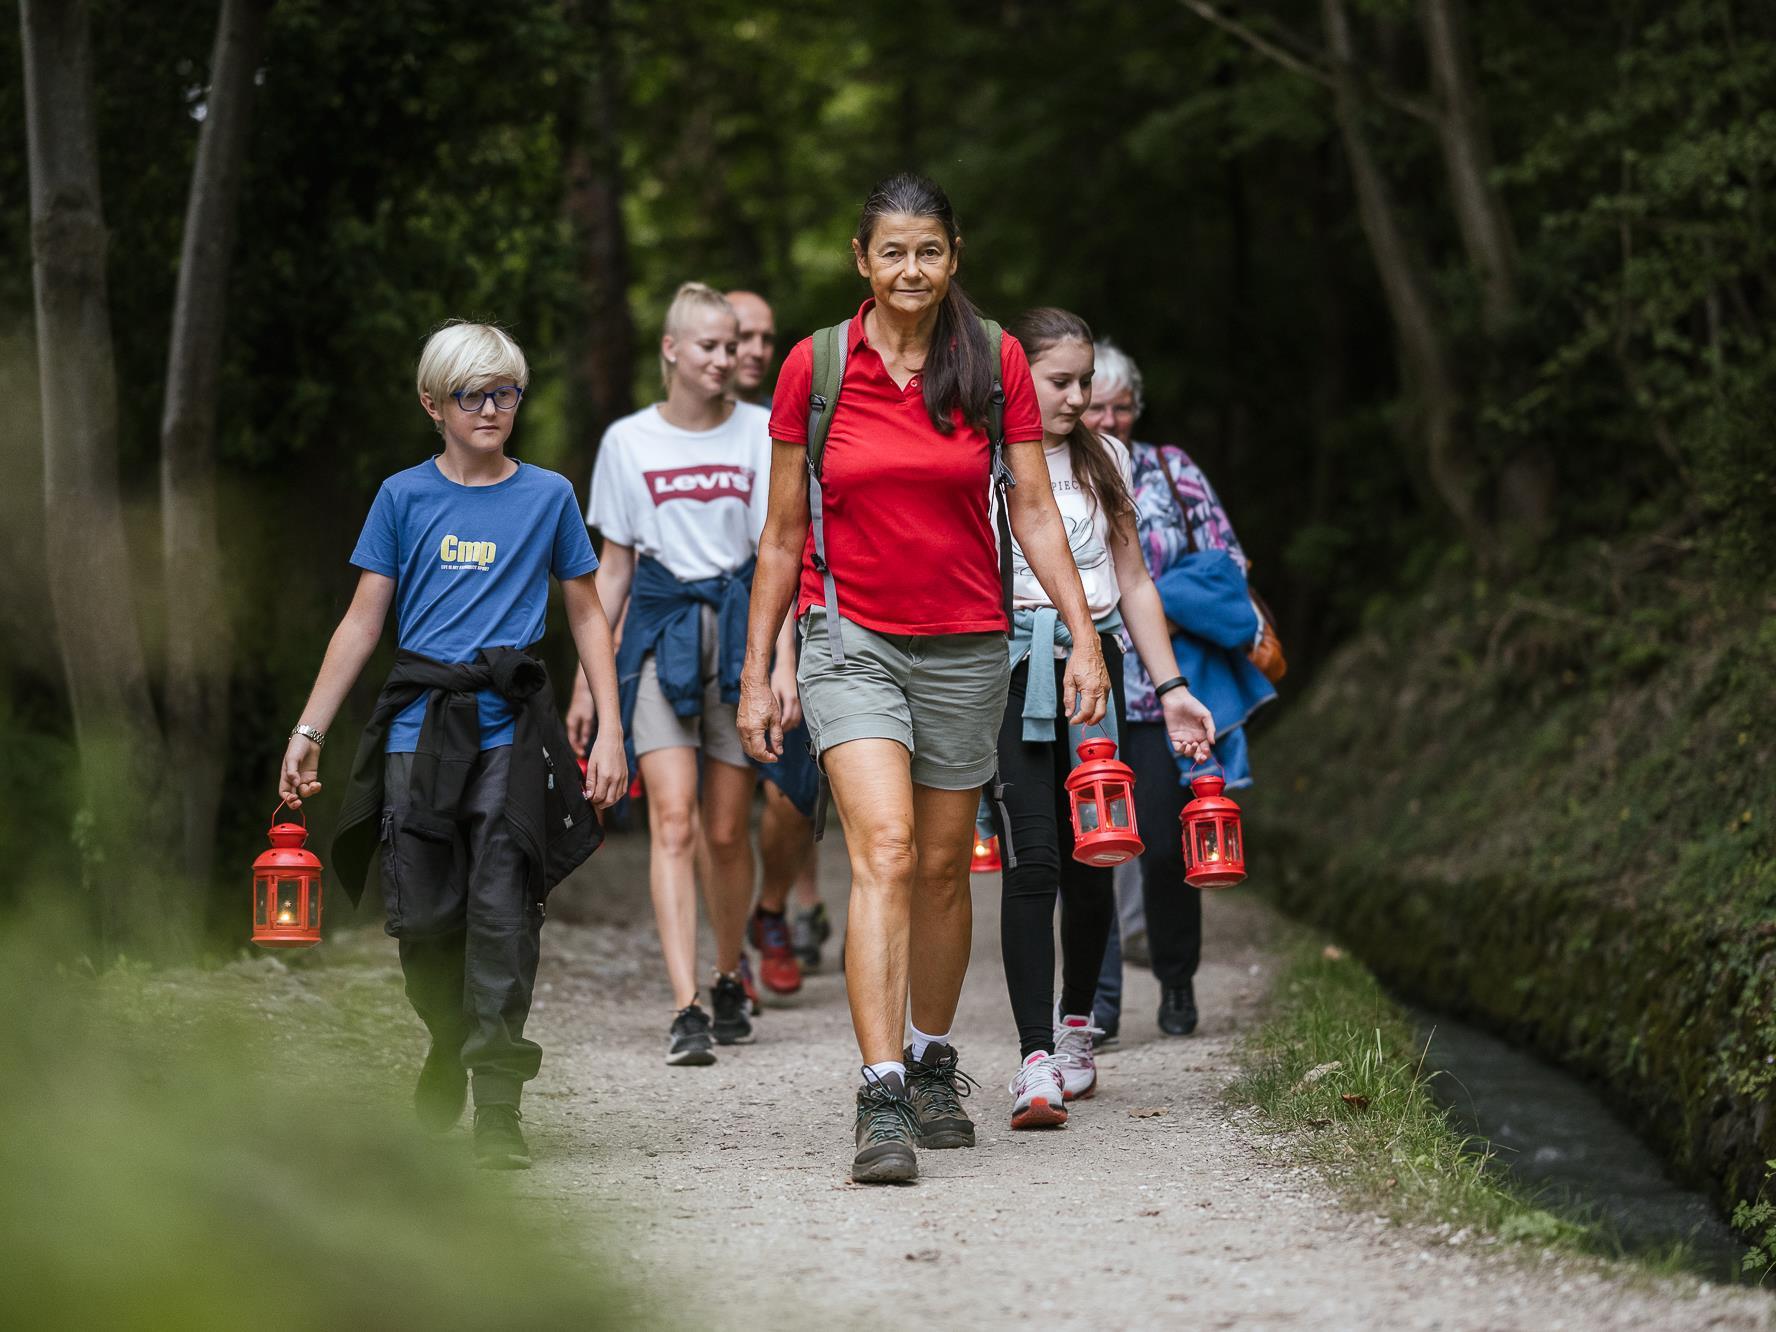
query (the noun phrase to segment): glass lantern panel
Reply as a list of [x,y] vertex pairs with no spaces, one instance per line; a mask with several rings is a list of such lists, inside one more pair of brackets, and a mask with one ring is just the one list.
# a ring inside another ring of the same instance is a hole
[[256,879],[254,888],[255,908],[255,924],[262,927],[268,923],[268,903],[271,893],[271,880],[262,877]]
[[301,885],[299,880],[292,878],[284,878],[277,881],[276,896],[276,911],[275,922],[279,925],[300,925],[302,920],[300,898]]
[[1200,825],[1197,831],[1197,862],[1205,864],[1218,864],[1221,858],[1216,825],[1212,823]]
[[308,927],[318,929],[320,922],[321,895],[319,882],[317,881],[311,884],[308,896]]
[[1228,860],[1238,861],[1242,859],[1239,825],[1229,821],[1222,827],[1222,837]]
[[1126,794],[1119,792],[1110,802],[1108,820],[1111,826],[1126,829],[1130,826],[1128,807]]
[[1099,826],[1099,813],[1097,801],[1097,794],[1095,788],[1092,794],[1075,797],[1076,822],[1080,833],[1096,832]]

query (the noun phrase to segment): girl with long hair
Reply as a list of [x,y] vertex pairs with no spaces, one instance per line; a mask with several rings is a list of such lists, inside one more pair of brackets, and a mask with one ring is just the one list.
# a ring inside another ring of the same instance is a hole
[[[996,817],[1003,844],[1015,848],[1016,863],[1004,871],[1001,924],[1002,952],[1022,1061],[1011,1085],[1011,1128],[1056,1127],[1067,1120],[1066,1102],[1092,1094],[1096,1084],[1092,1002],[1115,912],[1112,870],[1075,862],[1072,819],[1065,785],[1081,736],[1072,729],[1056,695],[1061,662],[1077,640],[1061,625],[1044,585],[1031,576],[1021,549],[1015,549],[1011,681],[998,741],[999,764],[1007,795]],[[1061,309],[1044,308],[1027,311],[1011,327],[1028,354],[1041,415],[1047,476],[1066,528],[1097,638],[1117,689],[1104,726],[1120,744],[1124,727],[1120,631],[1125,631],[1154,681],[1171,749],[1205,758],[1214,737],[1209,715],[1179,673],[1160,600],[1142,557],[1130,497],[1130,455],[1119,441],[1092,431],[1080,420],[1091,402],[1094,362],[1091,332],[1082,319]],[[1060,903],[1062,989],[1057,1013],[1054,995],[1054,916]],[[1177,838],[1176,827],[1145,830],[1148,838]]]

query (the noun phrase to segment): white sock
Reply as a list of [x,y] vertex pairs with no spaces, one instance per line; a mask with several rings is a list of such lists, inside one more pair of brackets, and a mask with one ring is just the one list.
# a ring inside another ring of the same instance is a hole
[[867,1085],[879,1079],[885,1081],[892,1075],[899,1078],[904,1088],[906,1073],[904,1061],[890,1060],[863,1066],[864,1080]]
[[910,1053],[913,1060],[922,1062],[929,1047],[934,1045],[949,1043],[951,1032],[946,1032],[940,1035],[935,1035],[923,1032],[914,1025],[911,1029]]

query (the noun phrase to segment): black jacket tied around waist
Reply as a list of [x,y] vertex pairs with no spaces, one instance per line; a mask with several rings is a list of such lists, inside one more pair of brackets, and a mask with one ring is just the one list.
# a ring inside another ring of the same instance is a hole
[[411,651],[399,651],[360,741],[331,849],[332,865],[354,905],[360,900],[380,834],[386,735],[395,717],[423,693],[428,699],[411,769],[410,804],[402,833],[439,841],[452,840],[465,783],[481,749],[477,691],[490,688],[513,706],[514,731],[505,808],[507,824],[531,864],[538,901],[596,850],[604,837],[595,812],[583,795],[580,771],[554,698],[548,671],[529,649],[483,648],[474,662],[445,664]]

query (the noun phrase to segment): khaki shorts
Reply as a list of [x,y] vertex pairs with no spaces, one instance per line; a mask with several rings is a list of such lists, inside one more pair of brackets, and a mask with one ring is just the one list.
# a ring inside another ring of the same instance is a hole
[[722,702],[716,659],[717,633],[713,609],[703,607],[701,675],[705,683],[701,716],[679,717],[661,691],[653,653],[644,658],[630,730],[637,757],[656,750],[678,747],[698,748],[707,757],[744,769],[751,765],[738,736],[736,704]]
[[1007,698],[1011,666],[1005,636],[999,632],[926,636],[881,634],[841,618],[846,663],[835,665],[828,645],[824,610],[811,608],[801,619],[802,647],[798,675],[802,706],[817,757],[837,745],[863,737],[896,740],[910,751],[912,781],[941,790],[965,790],[989,782],[997,766],[997,737]]

